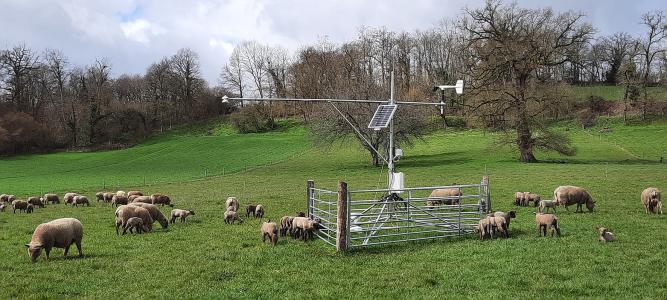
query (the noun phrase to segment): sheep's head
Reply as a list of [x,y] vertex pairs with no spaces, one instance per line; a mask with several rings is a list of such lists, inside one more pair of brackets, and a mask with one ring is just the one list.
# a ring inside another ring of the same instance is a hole
[[589,211],[589,212],[593,212],[593,210],[595,206],[596,201],[587,201],[586,204],[586,206]]
[[597,228],[600,235],[604,235],[608,230],[608,229],[603,227],[599,227]]
[[516,218],[516,212],[514,210],[510,210],[508,213],[509,217],[512,218]]
[[193,210],[189,210],[189,212],[191,215],[195,215],[195,212]]
[[159,222],[161,225],[163,229],[163,230],[167,231],[168,229],[168,220],[164,219],[160,219],[162,220],[159,220]]
[[297,217],[305,217],[305,213],[301,211],[297,213]]
[[40,244],[26,244],[25,246],[27,247],[29,256],[30,257],[32,262],[35,263],[38,257],[40,256],[41,252],[43,246]]

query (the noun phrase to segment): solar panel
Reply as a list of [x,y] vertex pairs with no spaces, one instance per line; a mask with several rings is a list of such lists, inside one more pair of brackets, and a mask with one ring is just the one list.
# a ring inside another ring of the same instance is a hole
[[391,120],[396,110],[397,105],[379,105],[375,113],[368,126],[370,128],[377,130],[388,127]]

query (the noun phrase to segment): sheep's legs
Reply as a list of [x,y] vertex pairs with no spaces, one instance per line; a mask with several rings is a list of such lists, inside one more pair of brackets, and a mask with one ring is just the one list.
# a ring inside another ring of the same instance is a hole
[[81,243],[80,239],[79,241],[76,241],[75,244],[77,248],[79,255],[79,257],[82,257],[83,255],[81,244]]

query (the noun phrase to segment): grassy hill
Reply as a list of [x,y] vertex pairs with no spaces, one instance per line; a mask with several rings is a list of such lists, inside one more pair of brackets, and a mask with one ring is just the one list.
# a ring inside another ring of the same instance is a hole
[[[624,96],[625,88],[622,86],[598,85],[592,86],[574,86],[573,89],[575,96],[581,99],[585,99],[592,95],[599,96],[609,101],[619,101],[623,100]],[[654,98],[658,100],[667,101],[667,88],[663,87],[649,87],[648,91]]]
[[[196,210],[187,225],[177,224],[168,231],[132,236],[116,236],[113,227],[113,208],[101,203],[76,208],[53,204],[32,214],[0,213],[0,271],[6,280],[0,282],[0,298],[59,298],[66,296],[97,298],[418,298],[466,297],[477,298],[544,297],[667,298],[667,275],[662,264],[667,258],[667,223],[662,215],[645,215],[638,196],[642,189],[652,185],[667,191],[667,163],[659,164],[659,156],[667,154],[664,138],[667,125],[621,126],[611,120],[612,133],[600,134],[598,128],[582,130],[573,125],[568,131],[580,151],[573,158],[538,152],[543,163],[521,164],[514,149],[493,147],[496,135],[479,131],[435,133],[406,151],[397,168],[406,174],[406,186],[420,186],[479,182],[486,172],[491,178],[492,202],[495,210],[517,209],[518,218],[512,222],[512,238],[483,241],[471,237],[402,244],[338,254],[322,242],[280,241],[276,247],[261,243],[258,220],[248,220],[242,225],[224,225],[222,218],[226,196],[239,196],[241,204],[262,203],[267,207],[267,217],[273,220],[305,209],[305,183],[314,178],[317,186],[334,188],[338,180],[346,180],[352,189],[380,187],[385,176],[382,169],[370,167],[367,154],[352,142],[342,142],[329,149],[311,148],[303,128],[293,127],[282,132],[242,136],[219,127],[202,132],[165,135],[128,150],[97,153],[64,153],[30,156],[0,160],[0,193],[37,194],[45,190],[75,190],[91,195],[100,189],[100,180],[108,180],[126,190],[135,189],[172,194],[176,207]],[[534,208],[512,206],[514,191],[531,191],[549,197],[555,187],[566,183],[586,187],[598,203],[595,213],[576,213],[558,207],[563,236],[555,239],[535,237]],[[62,249],[53,250],[50,262],[30,263],[24,247],[38,223],[65,216],[79,218],[85,226],[84,259],[61,259]],[[608,244],[597,243],[596,226],[610,227],[618,241]],[[204,165],[214,174],[221,174],[220,167],[237,172],[200,179]],[[159,182],[145,187],[138,174],[149,174]],[[245,164],[260,166],[245,171]]]

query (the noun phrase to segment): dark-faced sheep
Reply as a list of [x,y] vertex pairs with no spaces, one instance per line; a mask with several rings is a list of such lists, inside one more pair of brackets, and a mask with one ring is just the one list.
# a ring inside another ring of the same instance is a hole
[[454,205],[459,203],[459,197],[463,195],[459,188],[448,188],[444,189],[437,189],[433,190],[427,200],[430,201],[430,206],[445,205]]
[[510,210],[510,211],[506,213],[501,211],[498,211],[494,213],[493,214],[494,217],[501,217],[505,219],[506,225],[508,230],[509,230],[510,224],[512,218],[516,218],[516,213],[514,210]]
[[104,201],[104,192],[99,192],[95,194],[97,202]]
[[301,237],[305,241],[313,238],[314,232],[320,229],[319,221],[314,220],[304,217],[296,217],[292,220],[292,224],[290,234],[295,238]]
[[234,211],[238,211],[239,205],[240,205],[238,199],[235,197],[228,197],[225,203],[227,209],[228,211],[230,207],[232,207]]
[[593,201],[589,193],[584,189],[580,187],[572,186],[560,186],[554,190],[554,199],[558,201],[559,205],[564,205],[567,211],[568,206],[576,204],[577,206],[576,212],[583,212],[582,205],[585,204],[589,212],[593,212],[596,201]]
[[541,198],[538,194],[526,192],[524,195],[524,200],[525,206],[529,206],[531,201],[532,203],[533,201],[533,206],[536,208],[541,200]]
[[90,206],[90,203],[87,197],[86,196],[78,195],[74,197],[73,206],[83,205]]
[[38,207],[43,208],[44,206],[44,205],[40,199],[39,197],[29,197],[27,201],[28,203]]
[[[159,222],[163,230],[168,230],[168,220],[166,217],[160,210],[156,205],[145,203],[140,203],[134,202],[136,203],[131,203],[128,205],[140,207],[144,208],[148,210],[153,220]],[[152,229],[152,225],[153,221],[148,227]]]
[[267,237],[268,237],[270,241],[274,246],[277,244],[278,238],[278,228],[277,224],[268,220],[269,221],[263,223],[261,226],[260,231],[261,231],[262,237],[263,242],[265,242]]
[[119,233],[119,228],[122,227],[124,228],[128,220],[133,217],[138,217],[142,219],[147,227],[149,232],[152,228],[153,218],[148,210],[142,207],[130,205],[122,205],[117,208],[115,212],[115,223],[117,236]]
[[50,193],[46,193],[43,198],[48,202],[49,202],[52,204],[58,204],[60,203],[60,199],[59,199],[58,195]]
[[150,196],[152,201],[152,204],[156,205],[159,204],[163,206],[166,205],[173,207],[173,203],[172,205],[171,202],[170,197],[162,194],[157,193],[159,194],[153,194]]
[[17,210],[27,212],[28,204],[28,202],[21,200],[15,200],[12,202],[13,212],[14,214],[16,211]]
[[194,211],[190,210],[174,209],[171,212],[171,216],[170,223],[174,224],[176,219],[179,218],[180,218],[181,222],[185,222],[186,217],[187,217],[191,215],[195,215]]
[[509,238],[509,233],[506,220],[504,217],[498,216],[493,216],[491,213],[488,217],[487,215],[488,222],[492,232],[491,231],[492,237],[495,232],[496,232],[500,233],[502,237]]
[[559,226],[558,219],[554,214],[550,214],[536,213],[536,221],[538,236],[547,236],[547,230],[549,230],[552,237],[553,237],[555,232],[557,236],[561,235]]
[[229,224],[234,224],[235,221],[239,221],[239,224],[243,224],[243,219],[240,218],[238,214],[238,212],[231,210],[227,210],[224,214],[224,223]]
[[112,197],[112,201],[111,202],[112,206],[128,205],[128,198],[124,196],[119,196],[118,194],[114,194]]
[[121,234],[125,235],[128,230],[129,230],[131,234],[134,233],[133,230],[137,232],[136,233],[140,234],[143,232],[148,232],[149,230],[148,226],[145,224],[143,219],[138,217],[131,217],[133,218],[129,218],[123,228],[123,233]]
[[265,214],[265,210],[263,206],[263,205],[260,204],[256,206],[255,213],[255,217],[258,218],[263,218],[264,214]]
[[597,239],[601,242],[609,242],[614,241],[614,234],[606,228],[604,227],[599,227],[597,228],[599,235],[599,239]]
[[249,218],[250,214],[252,214],[254,218],[256,216],[255,214],[257,205],[253,204],[251,204],[246,206],[246,218]]
[[66,257],[71,245],[75,244],[79,253],[79,257],[83,256],[81,241],[83,237],[83,226],[79,220],[72,218],[62,218],[38,225],[33,234],[30,243],[26,244],[31,261],[35,263],[43,248],[45,252],[45,260],[48,260],[52,248],[64,248],[64,256]]
[[656,188],[649,187],[642,191],[641,196],[641,200],[645,208],[646,214],[653,213],[657,213],[662,214],[661,191]]
[[286,236],[288,231],[291,230],[292,222],[294,218],[295,217],[289,216],[283,216],[280,221],[280,235],[284,237],[285,236]]

